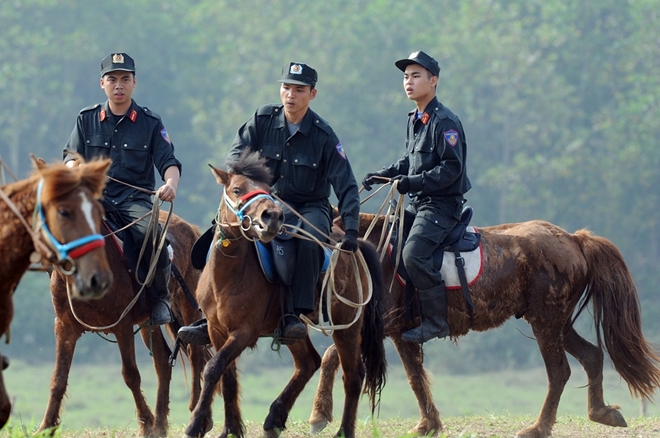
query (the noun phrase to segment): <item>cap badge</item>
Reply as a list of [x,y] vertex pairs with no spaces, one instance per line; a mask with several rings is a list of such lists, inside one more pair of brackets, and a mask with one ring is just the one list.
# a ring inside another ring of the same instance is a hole
[[420,52],[418,51],[411,53],[409,57],[409,59],[418,58]]
[[112,58],[112,63],[115,64],[121,64],[125,63],[123,54],[114,54]]
[[303,70],[302,66],[298,64],[292,64],[290,68],[290,74],[302,74],[302,70]]
[[458,136],[459,138],[457,131],[456,131],[452,129],[450,130],[445,132],[444,134],[445,140],[452,146],[450,147],[455,147],[458,142]]

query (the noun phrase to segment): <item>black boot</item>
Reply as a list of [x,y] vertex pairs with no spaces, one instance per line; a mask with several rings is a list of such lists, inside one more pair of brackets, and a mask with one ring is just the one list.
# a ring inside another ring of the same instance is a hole
[[405,332],[401,335],[401,339],[408,342],[423,343],[434,338],[443,338],[449,335],[450,331],[447,319],[447,299],[444,281],[441,285],[428,289],[418,291],[422,314],[420,316],[422,321],[420,326]]
[[154,298],[151,305],[151,325],[157,325],[167,324],[173,321],[169,300],[169,291],[168,286],[171,270],[171,265],[168,264],[165,268],[158,268],[155,272],[151,287]]
[[300,340],[298,339],[304,339],[308,334],[306,325],[294,314],[287,314],[283,316],[283,323],[282,336],[283,338]]
[[180,328],[177,335],[180,340],[188,344],[197,345],[206,345],[212,343],[208,333],[208,324],[206,318],[203,318],[187,326],[184,326]]

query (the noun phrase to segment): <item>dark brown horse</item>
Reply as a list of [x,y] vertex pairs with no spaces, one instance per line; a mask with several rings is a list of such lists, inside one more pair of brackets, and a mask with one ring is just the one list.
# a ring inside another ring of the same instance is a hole
[[[283,212],[269,194],[270,174],[257,154],[246,154],[237,161],[228,163],[231,173],[211,167],[215,177],[225,188],[217,219],[218,225],[209,259],[203,271],[197,290],[197,297],[209,323],[209,333],[217,352],[205,367],[202,393],[185,433],[185,437],[201,437],[212,428],[211,408],[215,391],[221,392],[224,400],[225,423],[220,437],[243,437],[245,433],[238,400],[239,392],[236,360],[245,349],[254,348],[260,336],[272,334],[279,327],[282,314],[280,306],[281,286],[276,283],[270,283],[260,268],[254,241],[270,242],[283,227]],[[386,365],[383,343],[382,296],[384,285],[377,255],[369,242],[360,241],[360,251],[355,255],[341,251],[336,260],[335,275],[335,289],[329,308],[333,324],[349,326],[333,331],[333,339],[341,362],[344,375],[345,404],[339,436],[353,437],[359,397],[366,377],[364,392],[369,394],[373,408],[384,382]],[[306,384],[319,367],[322,359],[307,336],[307,338],[287,345],[293,357],[295,372],[283,391],[272,404],[264,425],[265,437],[276,437],[283,431],[291,408]],[[341,298],[359,305],[353,306],[342,303]],[[360,253],[364,255],[365,264],[360,263]],[[358,260],[357,267],[353,266],[353,260]],[[371,288],[370,301],[367,294]]]
[[[138,300],[126,315],[121,317],[134,298],[134,279],[128,271],[122,254],[112,236],[107,236],[107,255],[115,280],[109,294],[94,303],[68,299],[66,279],[55,272],[51,277],[50,287],[56,316],[55,322],[56,358],[52,377],[48,404],[39,431],[59,425],[62,400],[66,391],[69,373],[77,341],[84,332],[91,331],[113,334],[116,339],[122,361],[122,375],[133,396],[136,406],[140,436],[155,437],[166,437],[168,428],[169,394],[172,370],[168,362],[171,350],[159,326],[149,325],[150,314],[143,301]],[[200,271],[192,267],[189,255],[192,247],[199,234],[197,227],[190,225],[176,215],[172,215],[167,234],[173,250],[173,270],[180,272],[185,284],[194,292]],[[138,326],[145,345],[151,348],[157,379],[157,392],[155,414],[150,409],[141,388],[141,378],[136,362],[134,332],[134,326]],[[180,283],[172,277],[169,284],[172,308],[176,321],[167,326],[167,336],[174,340],[179,327],[201,318],[198,308],[190,303]],[[206,360],[204,347],[189,346],[183,349],[190,361],[192,389],[189,408],[191,411],[199,395],[201,385],[199,380]],[[160,212],[161,223],[166,219],[166,212]]]
[[[29,178],[0,187],[0,248],[0,337],[6,335],[7,344],[10,340],[10,325],[13,315],[12,295],[22,276],[33,262],[41,261],[62,270],[72,281],[72,294],[81,299],[98,298],[105,294],[112,281],[112,276],[103,248],[103,237],[99,234],[103,210],[98,200],[105,183],[106,172],[110,164],[108,160],[85,163],[72,169],[61,163],[47,165],[33,158],[35,171]],[[0,429],[7,423],[11,410],[11,405],[5,390],[0,370]],[[30,256],[36,251],[40,257]],[[7,363],[3,356],[3,370]]]
[[[469,330],[483,331],[500,326],[511,316],[522,317],[530,324],[545,363],[548,380],[548,393],[536,422],[515,436],[523,438],[544,438],[550,436],[556,417],[560,397],[571,372],[565,352],[575,357],[585,370],[588,380],[588,413],[590,420],[610,426],[626,427],[626,423],[617,406],[606,406],[603,397],[603,346],[607,350],[616,370],[627,383],[632,395],[650,399],[660,382],[659,358],[642,335],[640,306],[634,282],[621,254],[612,243],[585,230],[570,234],[554,225],[543,221],[542,220],[480,228],[483,256],[483,274],[468,288],[475,308],[472,328],[463,294],[460,290],[448,293],[448,316],[452,339],[467,334]],[[411,433],[417,435],[437,435],[442,426],[432,395],[428,376],[422,364],[422,354],[419,345],[401,340],[401,332],[419,324],[419,319],[410,323],[405,323],[405,289],[395,279],[392,292],[394,300],[386,318],[386,331],[397,349],[420,409],[421,419]],[[337,367],[336,353],[329,347],[323,359],[320,381],[310,421],[314,430],[321,430],[332,417],[332,386]],[[574,312],[580,313],[590,300],[592,304],[597,341],[595,345],[581,337],[573,327]],[[378,242],[385,217],[380,215],[369,238]],[[361,214],[360,232],[364,234],[374,219],[374,214]],[[387,283],[393,279],[393,265],[388,256],[382,262]],[[445,258],[453,257],[453,253],[445,253]]]

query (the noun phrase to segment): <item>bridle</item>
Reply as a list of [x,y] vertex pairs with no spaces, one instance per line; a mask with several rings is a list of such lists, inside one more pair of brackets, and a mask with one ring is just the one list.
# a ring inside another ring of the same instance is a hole
[[57,266],[59,271],[65,275],[71,275],[76,272],[76,268],[75,259],[76,259],[93,250],[104,246],[106,242],[102,234],[92,234],[63,244],[58,241],[49,230],[46,219],[41,200],[44,179],[42,178],[39,182],[37,191],[36,202],[34,213],[38,220],[34,222],[34,232],[41,231],[47,246],[55,252],[55,261],[52,263]]
[[232,226],[239,225],[241,232],[246,239],[251,240],[255,240],[250,238],[245,234],[252,226],[254,222],[251,216],[245,214],[245,211],[248,206],[259,199],[268,199],[274,202],[276,202],[270,193],[262,189],[258,189],[245,194],[236,201],[232,201],[227,194],[227,190],[224,191],[223,196],[223,201],[231,212],[238,218],[239,222],[237,223],[223,224],[221,221],[221,212],[222,202],[217,210],[216,221],[219,225],[225,225]]

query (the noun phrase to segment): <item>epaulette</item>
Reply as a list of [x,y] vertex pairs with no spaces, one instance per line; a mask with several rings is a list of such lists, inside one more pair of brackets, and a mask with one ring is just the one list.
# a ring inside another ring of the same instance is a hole
[[100,106],[102,105],[99,103],[92,105],[84,108],[80,110],[80,114],[81,113],[89,111],[94,110]]
[[282,109],[282,105],[272,104],[266,104],[268,105],[263,105],[258,108],[256,112],[257,116],[270,115],[277,114],[281,113]]
[[450,114],[449,113],[444,106],[440,104],[434,108],[434,111],[439,118],[442,119],[450,118]]
[[145,113],[145,114],[158,120],[161,120],[161,117],[156,113],[152,111],[146,107],[142,107],[142,108]]
[[334,131],[327,121],[315,113],[313,113],[314,117],[313,121],[313,125],[316,126],[321,129],[328,134],[331,135],[335,132]]

